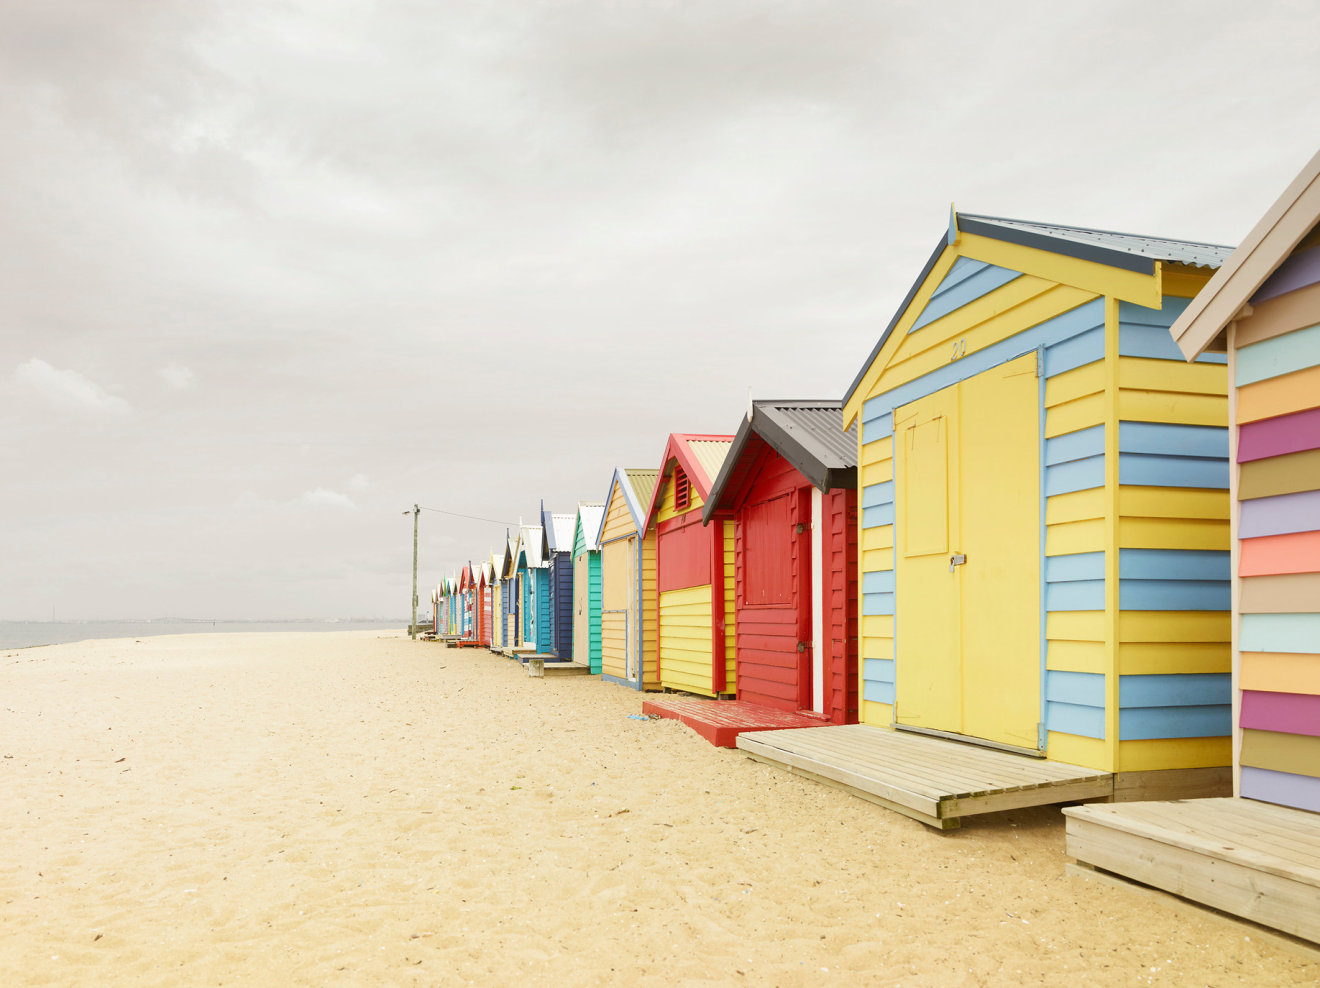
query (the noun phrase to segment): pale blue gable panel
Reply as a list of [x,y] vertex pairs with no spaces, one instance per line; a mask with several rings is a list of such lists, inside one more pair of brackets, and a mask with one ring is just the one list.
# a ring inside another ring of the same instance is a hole
[[[862,417],[864,424],[879,418],[897,407],[961,381],[1043,346],[1049,347],[1104,324],[1103,299],[1094,299],[999,342],[983,348],[912,381],[870,398],[863,404]],[[884,436],[866,432],[864,441],[868,442]],[[892,434],[892,423],[885,435]]]
[[1298,370],[1320,365],[1320,323],[1282,336],[1239,348],[1237,352],[1236,376],[1235,383],[1239,387],[1265,380]]
[[1020,276],[1018,272],[964,257],[957,261],[936,290],[909,332],[915,332],[927,325],[986,295]]

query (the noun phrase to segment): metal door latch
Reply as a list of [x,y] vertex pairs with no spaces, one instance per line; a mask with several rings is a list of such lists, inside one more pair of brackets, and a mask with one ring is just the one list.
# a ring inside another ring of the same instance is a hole
[[954,572],[955,567],[963,565],[966,563],[966,555],[962,553],[951,555],[950,559],[949,570],[950,573]]

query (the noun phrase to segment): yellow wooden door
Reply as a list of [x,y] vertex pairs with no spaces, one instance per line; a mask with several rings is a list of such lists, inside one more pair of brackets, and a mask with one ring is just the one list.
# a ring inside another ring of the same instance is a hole
[[634,678],[631,673],[632,662],[631,654],[635,649],[631,642],[635,628],[631,613],[635,607],[632,574],[635,536],[606,543],[602,549],[602,670],[604,674],[620,679]]
[[1040,564],[1038,380],[1033,352],[896,410],[896,505],[904,529],[895,548],[897,571],[897,722],[1032,749],[1039,747],[1040,671]]

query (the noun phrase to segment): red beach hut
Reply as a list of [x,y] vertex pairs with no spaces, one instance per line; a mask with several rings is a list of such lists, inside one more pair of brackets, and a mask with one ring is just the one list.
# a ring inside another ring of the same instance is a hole
[[711,487],[702,514],[707,521],[732,513],[735,531],[736,682],[738,699],[780,710],[812,712],[837,725],[858,722],[858,625],[857,444],[855,430],[840,430],[841,401],[755,401]]

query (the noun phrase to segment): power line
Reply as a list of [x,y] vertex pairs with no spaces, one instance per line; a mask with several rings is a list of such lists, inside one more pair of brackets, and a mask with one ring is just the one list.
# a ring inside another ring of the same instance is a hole
[[518,527],[518,524],[506,521],[493,519],[465,514],[423,506],[421,506],[421,510],[424,510],[465,519],[491,523],[508,527]]

